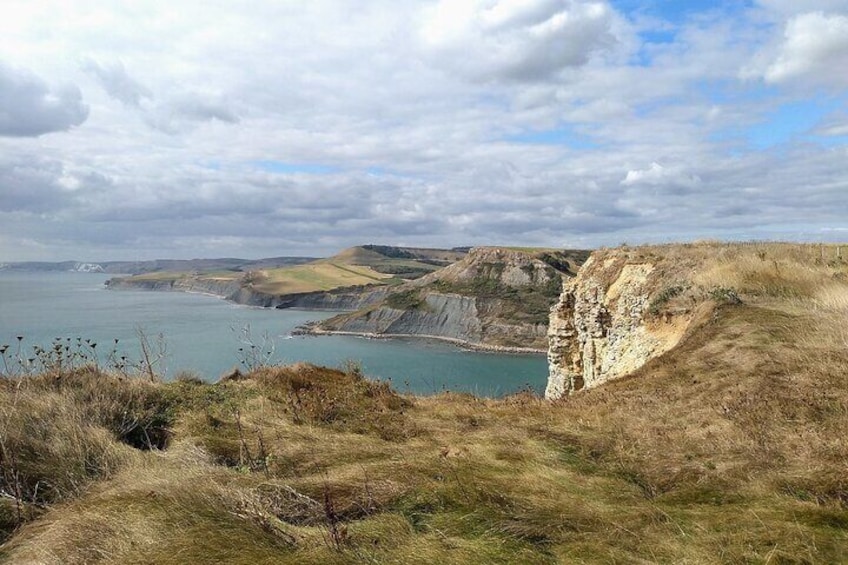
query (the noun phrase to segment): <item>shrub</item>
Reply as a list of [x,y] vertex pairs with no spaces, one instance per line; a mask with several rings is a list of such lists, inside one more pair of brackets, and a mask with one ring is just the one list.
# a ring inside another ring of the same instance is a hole
[[682,284],[675,284],[664,289],[654,297],[648,308],[648,312],[652,315],[656,316],[661,312],[663,308],[670,300],[683,293],[687,288],[687,286]]
[[385,301],[385,303],[388,307],[399,310],[414,310],[422,308],[426,302],[422,299],[418,290],[407,290],[389,294]]
[[720,303],[731,304],[741,304],[742,301],[737,292],[733,288],[720,287],[716,287],[708,290],[708,296],[713,300]]

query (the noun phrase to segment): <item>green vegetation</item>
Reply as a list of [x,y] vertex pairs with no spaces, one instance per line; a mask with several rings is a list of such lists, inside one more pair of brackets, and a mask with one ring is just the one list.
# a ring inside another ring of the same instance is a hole
[[372,268],[376,271],[383,274],[398,275],[409,280],[419,278],[434,271],[433,267],[429,266],[386,265],[379,265]]
[[417,258],[415,254],[408,250],[403,248],[389,246],[368,244],[370,245],[363,245],[362,248],[369,251],[373,251],[388,258],[413,259]]
[[667,304],[669,301],[678,296],[687,290],[687,285],[683,284],[676,284],[665,288],[658,294],[652,300],[648,307],[648,312],[653,315],[658,315]]
[[388,295],[384,302],[387,307],[402,310],[415,310],[423,307],[426,304],[421,296],[421,291],[417,289],[411,289],[396,292]]
[[320,291],[327,291],[339,288],[375,284],[381,284],[392,277],[377,272],[368,267],[340,264],[322,261],[298,266],[251,273],[253,277],[249,284],[251,289],[266,294],[274,295],[293,294]]

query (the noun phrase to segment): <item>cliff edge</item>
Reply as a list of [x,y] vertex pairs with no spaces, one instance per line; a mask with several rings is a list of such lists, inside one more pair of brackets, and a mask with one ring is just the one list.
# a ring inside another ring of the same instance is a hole
[[442,339],[484,349],[544,352],[547,347],[547,325],[550,308],[560,294],[562,278],[572,276],[589,254],[584,251],[574,251],[479,247],[473,249],[461,260],[418,279],[390,289],[383,300],[358,311],[325,320],[308,330],[313,333],[346,333],[379,337],[409,336]]
[[559,301],[551,311],[548,335],[549,377],[545,395],[552,400],[580,390],[591,388],[633,372],[650,360],[671,350],[712,310],[716,302],[739,302],[736,289],[721,287],[709,273],[714,272],[722,250],[721,246],[680,245],[595,250],[574,279],[566,280]]

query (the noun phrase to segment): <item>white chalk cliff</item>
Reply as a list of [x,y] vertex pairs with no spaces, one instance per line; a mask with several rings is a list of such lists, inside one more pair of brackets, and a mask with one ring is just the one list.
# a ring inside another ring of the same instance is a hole
[[668,309],[664,307],[681,292],[685,285],[680,285],[669,276],[671,271],[677,276],[681,272],[661,257],[634,249],[596,250],[575,277],[566,281],[559,301],[552,309],[549,326],[549,377],[545,395],[552,400],[583,389],[587,389],[626,375],[643,366],[647,361],[668,351],[681,340],[694,316],[694,307]]

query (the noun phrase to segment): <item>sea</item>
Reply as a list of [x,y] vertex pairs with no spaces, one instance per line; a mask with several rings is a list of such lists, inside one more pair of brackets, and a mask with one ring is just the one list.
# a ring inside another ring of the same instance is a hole
[[140,333],[146,336],[155,356],[163,360],[158,369],[167,381],[186,371],[211,382],[252,361],[250,351],[273,352],[267,362],[277,364],[304,362],[331,367],[358,366],[368,378],[390,381],[397,391],[431,395],[445,391],[467,392],[484,397],[498,397],[526,389],[542,394],[548,375],[545,355],[492,353],[466,350],[444,342],[416,339],[373,339],[350,336],[299,336],[291,332],[305,323],[330,317],[334,312],[266,309],[237,305],[209,295],[135,290],[109,291],[104,284],[113,275],[69,272],[0,272],[0,345],[9,345],[7,356],[21,348],[21,357],[31,356],[34,346],[49,347],[58,339],[73,345],[95,343],[102,364],[114,349],[114,358],[141,359]]

